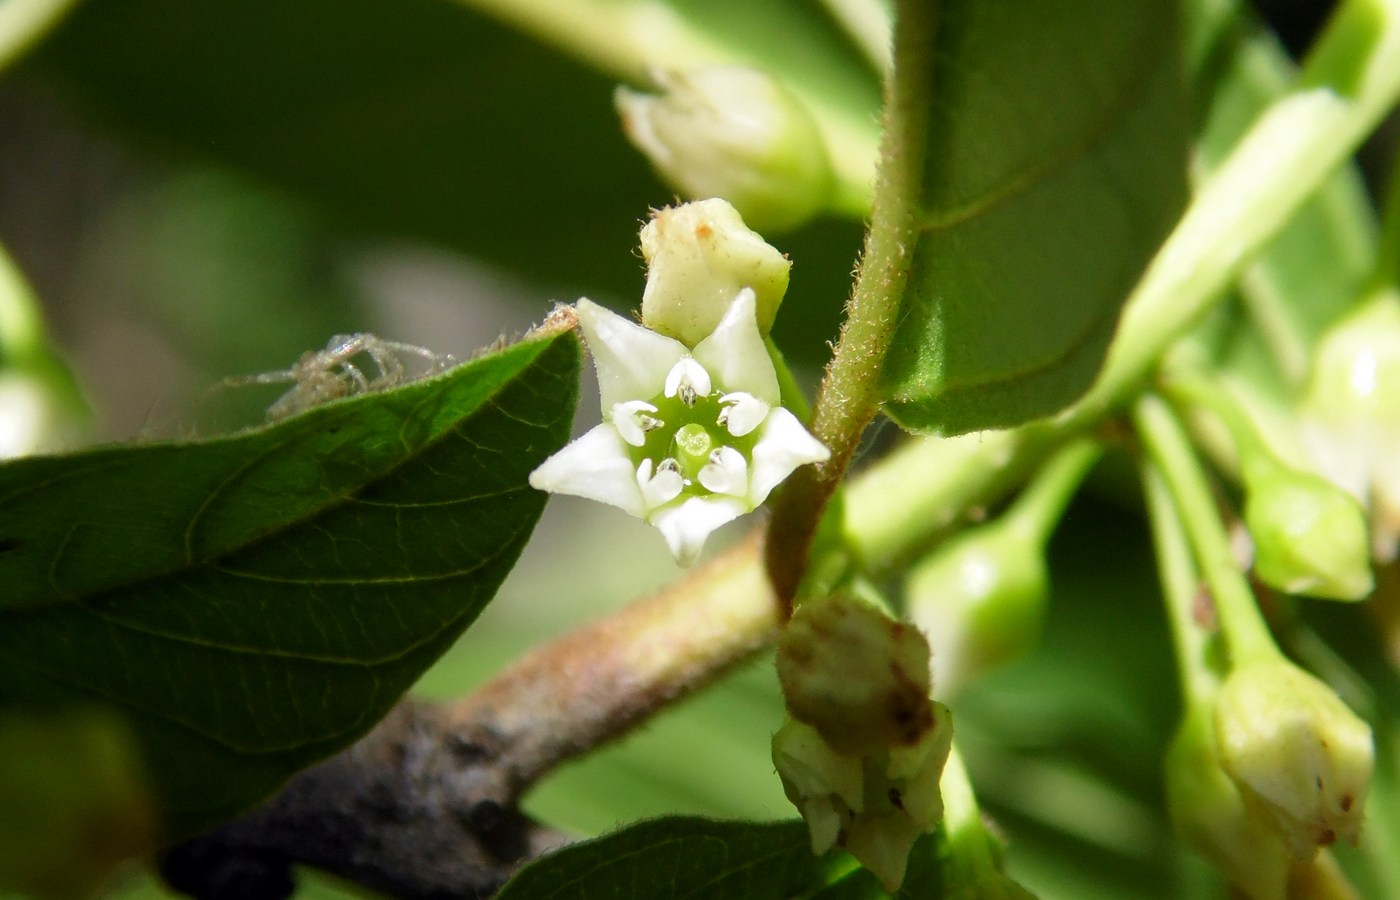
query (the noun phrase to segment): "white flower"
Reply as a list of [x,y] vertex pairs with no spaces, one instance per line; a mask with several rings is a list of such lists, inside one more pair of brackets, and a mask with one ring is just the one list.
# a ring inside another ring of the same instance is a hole
[[530,484],[540,490],[579,496],[614,505],[658,527],[679,563],[687,566],[697,558],[709,533],[762,504],[773,489],[802,464],[825,461],[830,454],[780,402],[778,378],[756,324],[754,291],[741,289],[714,331],[691,349],[674,339],[642,327],[583,298],[576,305],[579,324],[597,369],[604,421],[542,463],[530,476]]

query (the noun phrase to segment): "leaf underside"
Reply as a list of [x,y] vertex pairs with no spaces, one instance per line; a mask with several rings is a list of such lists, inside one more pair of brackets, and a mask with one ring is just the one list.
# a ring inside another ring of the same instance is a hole
[[832,860],[813,856],[807,829],[802,821],[770,823],[716,821],[693,817],[670,817],[636,823],[608,835],[575,844],[540,859],[519,872],[497,895],[497,900],[569,900],[684,897],[688,900],[765,900],[806,895],[824,882]]
[[273,426],[198,443],[106,448],[69,456],[23,459],[0,468],[0,705],[29,708],[103,702],[124,712],[140,735],[171,837],[208,825],[261,798],[298,769],[349,744],[374,724],[475,618],[513,565],[546,500],[526,484],[529,471],[567,440],[577,393],[579,342],[565,335],[526,341],[407,387],[332,403]]
[[1174,3],[1160,0],[1085,5],[1053,0],[1011,6],[962,0],[941,5],[931,77],[935,102],[928,131],[919,238],[913,253],[910,280],[885,372],[889,414],[907,428],[951,434],[1016,424],[1060,410],[1086,390],[1100,365],[1126,295],[1178,215],[1186,197],[1186,106]]

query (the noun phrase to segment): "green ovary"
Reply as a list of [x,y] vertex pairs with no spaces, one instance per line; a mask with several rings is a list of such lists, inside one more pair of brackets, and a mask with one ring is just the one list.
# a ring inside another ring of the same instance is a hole
[[651,459],[657,469],[665,459],[675,459],[685,482],[684,495],[708,496],[710,492],[699,483],[699,472],[709,461],[710,454],[724,446],[732,447],[749,459],[760,429],[741,437],[733,436],[717,422],[724,407],[719,400],[725,391],[715,389],[707,396],[697,397],[692,407],[688,406],[678,397],[659,395],[647,400],[658,409],[652,416],[664,424],[647,433],[643,447],[629,448],[633,463],[639,465],[645,459]]

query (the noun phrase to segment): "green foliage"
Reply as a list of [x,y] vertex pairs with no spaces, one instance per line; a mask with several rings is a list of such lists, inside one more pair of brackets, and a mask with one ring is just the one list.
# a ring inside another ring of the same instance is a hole
[[0,632],[0,698],[6,706],[58,706],[99,698],[124,710],[138,733],[157,784],[166,834],[180,834],[228,815],[264,795],[295,770],[344,746],[370,727],[475,618],[512,566],[543,506],[543,496],[525,486],[528,472],[566,439],[577,394],[578,343],[566,336],[530,340],[406,388],[329,404],[274,426],[200,443],[107,448],[70,456],[21,459],[0,469],[0,581],[7,585]]
[[569,846],[526,867],[496,896],[501,900],[563,900],[599,897],[685,897],[700,900],[767,900],[776,897],[802,896],[821,883],[833,862],[813,856],[805,825],[799,821],[776,823],[724,822],[676,816],[640,823],[612,834]]
[[1086,6],[1044,3],[1013,8],[976,2],[942,4],[939,15],[936,64],[929,74],[936,99],[927,139],[920,240],[913,252],[913,273],[887,366],[891,416],[907,427],[950,434],[1015,424],[1056,411],[1083,393],[1097,372],[1125,297],[1181,209],[1185,195],[1187,134],[1174,2],[1143,1]]
[[[1348,0],[1346,23],[1307,66],[1308,97],[1273,33],[1230,0],[994,3],[940,0],[926,80],[933,103],[920,161],[910,288],[884,287],[894,334],[890,356],[852,379],[909,430],[954,433],[1030,422],[1075,402],[1100,370],[1122,306],[1185,205],[1188,156],[1203,192],[1136,294],[1185,311],[1124,328],[1128,374],[1069,416],[955,442],[911,442],[894,457],[871,440],[869,468],[837,494],[809,578],[897,580],[906,561],[958,550],[979,520],[1085,429],[1112,447],[1128,424],[1116,418],[1191,319],[1228,291],[1217,315],[1175,347],[1210,378],[1226,377],[1271,439],[1285,433],[1320,336],[1387,272],[1358,170],[1341,162],[1373,127],[1400,71],[1400,0]],[[833,172],[820,213],[849,219],[770,237],[795,263],[789,300],[772,333],[774,356],[824,364],[875,178],[885,0],[307,0],[301,3],[154,0],[73,5],[56,0],[0,0],[0,63],[7,88],[65,97],[163,167],[144,242],[162,245],[137,288],[163,336],[220,373],[278,338],[299,349],[353,291],[321,265],[351,242],[425,240],[523,281],[536,319],[549,298],[593,294],[630,307],[642,286],[632,236],[646,209],[674,199],[620,134],[612,104],[614,78],[646,90],[649,65],[754,64],[805,106]],[[333,402],[280,424],[206,442],[109,448],[0,466],[0,775],[0,884],[48,892],[86,889],[117,859],[149,846],[147,826],[174,837],[221,821],[368,730],[475,619],[515,563],[544,504],[525,476],[566,439],[577,385],[578,343],[567,337],[530,340],[406,388]],[[978,895],[1024,896],[1011,877],[1048,897],[1207,896],[1225,887],[1185,850],[1164,810],[1161,759],[1175,726],[1170,639],[1160,626],[1147,542],[1132,513],[1079,502],[1033,574],[1034,601],[1000,611],[994,636],[1044,634],[1044,643],[950,698],[961,754],[1009,849],[989,840]],[[649,732],[532,788],[525,807],[544,823],[587,828],[672,810],[765,818],[786,813],[766,750],[782,705],[768,661]],[[777,897],[873,900],[890,894],[846,856],[813,857],[803,824],[663,818],[625,827],[528,864],[501,897]],[[1334,852],[1367,896],[1395,895],[1400,816],[1394,667],[1376,633],[1400,634],[1395,567],[1377,571],[1378,594],[1355,608],[1323,613],[1291,600],[1266,603],[1256,642],[1288,651],[1370,722],[1378,756],[1359,847]],[[564,625],[650,565],[639,544],[605,561],[577,534],[545,545],[508,640],[463,644],[469,663],[433,680],[452,694],[512,650]],[[1196,432],[1181,435],[1199,485],[1188,518],[1210,574],[1239,588],[1195,605],[1196,558],[1173,628],[1257,616],[1258,601],[1228,545],[1216,499],[1238,470],[1238,445],[1197,466]],[[60,394],[75,393],[18,270],[0,282],[0,363]],[[918,839],[900,897],[956,896],[974,877],[945,827]],[[629,665],[696,664],[634,635]],[[716,645],[729,640],[723,615],[702,623]],[[1316,626],[1363,674],[1329,655]],[[213,190],[198,190],[211,162],[222,169]],[[123,840],[84,846],[93,827]],[[1043,524],[1054,529],[1074,481]],[[671,699],[714,673],[662,690]],[[339,895],[329,881],[302,894]],[[1179,669],[1203,663],[1178,649]]]

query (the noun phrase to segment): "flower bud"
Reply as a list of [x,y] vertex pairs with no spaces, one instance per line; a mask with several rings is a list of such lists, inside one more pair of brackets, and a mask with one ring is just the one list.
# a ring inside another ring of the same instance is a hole
[[1370,594],[1374,584],[1370,561],[1370,548],[1365,513],[1355,498],[1323,478],[1274,463],[1246,468],[1244,519],[1254,544],[1254,569],[1260,580],[1284,592],[1340,600],[1359,600]]
[[951,746],[951,719],[946,707],[928,700],[932,724],[914,743],[865,754],[839,753],[816,729],[796,720],[788,720],[773,738],[773,759],[788,797],[807,821],[814,853],[820,854],[837,845],[847,850],[878,878],[892,894],[903,881],[909,853],[917,839],[941,819],[943,808],[938,783]]
[[1310,380],[1299,410],[1302,437],[1321,474],[1359,499],[1371,514],[1371,534],[1374,555],[1380,560],[1393,559],[1400,536],[1400,294],[1390,289],[1380,292],[1328,330],[1316,347]]
[[614,98],[626,135],[648,157],[660,176],[687,197],[724,197],[737,205],[749,219],[766,229],[790,230],[816,215],[831,198],[833,176],[823,137],[806,105],[766,72],[749,68],[714,66],[675,71],[655,70],[650,74],[660,92],[648,95],[619,87]]
[[1220,760],[1251,813],[1276,831],[1294,856],[1303,860],[1340,838],[1354,841],[1359,833],[1373,766],[1372,731],[1325,684],[1284,659],[1246,664],[1234,670],[1222,685],[1214,721]]
[[1273,829],[1250,814],[1236,786],[1223,769],[1218,754],[1212,708],[1206,703],[1190,707],[1166,754],[1166,794],[1168,810],[1177,835],[1214,864],[1243,896],[1253,900],[1280,900],[1284,897],[1292,858],[1281,838]]
[[949,699],[976,674],[1030,652],[1039,640],[1048,592],[1048,578],[1042,549],[1037,538],[1014,522],[997,521],[967,529],[911,570],[906,588],[906,608],[911,619],[926,634],[932,654],[933,683],[938,697]]
[[947,708],[928,699],[928,648],[917,628],[895,621],[871,604],[842,596],[808,602],[796,611],[778,644],[778,671],[792,719],[773,737],[773,757],[787,795],[809,823],[814,852],[822,853],[834,845],[844,847],[894,892],[902,882],[913,842],[942,818],[943,807],[938,784],[951,747],[952,725]]
[[642,252],[649,268],[642,306],[643,324],[692,347],[715,330],[738,293],[746,286],[754,291],[759,335],[767,336],[787,288],[791,263],[784,255],[745,225],[738,212],[724,200],[710,199],[657,210],[640,232]]
[[864,754],[895,746],[916,744],[934,724],[929,703],[929,648],[924,638],[914,626],[894,620],[871,604],[843,596],[807,602],[798,609],[783,632],[777,651],[777,671],[792,717],[813,726],[832,747],[844,754]]

